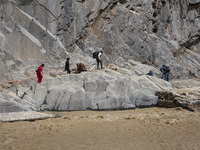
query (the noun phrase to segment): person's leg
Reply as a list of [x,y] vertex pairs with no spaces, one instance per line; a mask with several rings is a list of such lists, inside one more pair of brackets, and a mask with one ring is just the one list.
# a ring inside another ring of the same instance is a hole
[[166,73],[165,76],[165,80],[168,81],[169,81],[169,73]]
[[165,74],[163,70],[162,72],[162,79],[166,80],[165,79]]
[[38,77],[37,76],[38,80],[37,82],[40,83],[40,78]]
[[42,79],[41,76],[38,76],[38,83],[41,83]]
[[169,73],[167,73],[167,80],[169,83]]
[[96,58],[97,62],[97,69],[99,69],[99,60],[97,59]]
[[167,81],[167,73],[165,73],[165,81]]
[[103,69],[102,61],[100,61],[101,65],[101,69]]
[[67,68],[67,74],[70,74],[71,72],[69,68]]
[[40,77],[41,76],[37,75],[38,81],[36,82],[40,83]]

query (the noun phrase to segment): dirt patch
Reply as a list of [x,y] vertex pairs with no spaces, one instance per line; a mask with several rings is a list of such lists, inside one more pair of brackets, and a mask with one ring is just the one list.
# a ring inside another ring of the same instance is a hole
[[200,145],[200,112],[191,112],[178,108],[174,109],[154,108],[149,109],[140,109],[125,111],[113,111],[99,112],[95,111],[73,112],[60,112],[62,113],[54,112],[62,117],[58,118],[54,118],[32,122],[0,123],[0,149],[5,150],[34,150],[38,149],[45,150],[58,150],[95,149],[100,150],[104,149],[109,150],[124,149],[128,150],[137,149],[141,150],[150,149],[162,150],[165,149],[199,149]]

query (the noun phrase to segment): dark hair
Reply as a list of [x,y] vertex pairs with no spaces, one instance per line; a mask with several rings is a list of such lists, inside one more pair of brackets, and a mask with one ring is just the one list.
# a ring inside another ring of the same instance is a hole
[[45,65],[44,64],[40,65],[44,67]]
[[67,61],[71,59],[69,58],[67,58]]

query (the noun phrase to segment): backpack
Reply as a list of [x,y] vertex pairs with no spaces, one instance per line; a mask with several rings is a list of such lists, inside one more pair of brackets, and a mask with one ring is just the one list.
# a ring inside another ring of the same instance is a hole
[[38,67],[35,69],[36,73],[37,73],[39,69],[39,67]]
[[97,51],[96,50],[93,54],[93,58],[98,58],[98,56],[99,52]]
[[169,66],[166,67],[166,72],[169,73],[171,71]]

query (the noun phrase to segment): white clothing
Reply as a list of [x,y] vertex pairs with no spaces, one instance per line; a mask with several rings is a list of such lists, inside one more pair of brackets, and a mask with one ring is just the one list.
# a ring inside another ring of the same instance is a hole
[[98,57],[98,59],[101,59],[101,54],[103,53],[99,52]]

